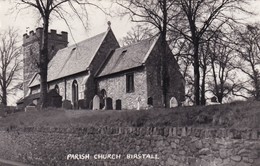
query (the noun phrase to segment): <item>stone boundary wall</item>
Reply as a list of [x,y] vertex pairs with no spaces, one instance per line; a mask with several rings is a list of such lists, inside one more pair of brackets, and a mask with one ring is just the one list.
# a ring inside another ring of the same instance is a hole
[[255,140],[260,139],[260,130],[254,129],[230,129],[222,128],[216,129],[212,128],[208,128],[182,127],[111,127],[105,126],[107,127],[98,127],[76,128],[68,128],[48,127],[42,128],[44,127],[35,127],[13,128],[0,128],[0,131],[5,131],[34,132],[58,133],[67,134],[75,134],[82,135],[91,134],[114,135],[121,135],[123,134],[128,135],[130,134],[142,136],[154,136],[158,135],[168,137],[189,137],[187,136],[202,138],[219,138],[238,139]]
[[[228,129],[222,128],[218,129],[210,128],[184,127],[142,127],[138,128],[132,127],[98,127],[76,128],[63,128],[47,127],[43,128],[31,127],[23,128],[0,128],[0,152],[1,158],[25,163],[33,165],[74,165],[117,166],[115,165],[126,166],[136,165],[145,166],[198,166],[260,166],[260,131],[253,129]],[[94,156],[98,154],[114,154],[121,155],[121,159],[95,159]],[[68,159],[68,154],[89,155],[91,158],[77,159]],[[158,157],[157,159],[151,158],[138,158],[137,156],[143,154],[147,154]],[[132,155],[131,159],[127,159],[127,155]],[[135,153],[137,157],[133,157]]]

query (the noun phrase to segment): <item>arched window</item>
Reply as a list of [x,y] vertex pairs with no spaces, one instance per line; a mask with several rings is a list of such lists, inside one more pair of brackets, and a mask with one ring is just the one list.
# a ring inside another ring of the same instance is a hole
[[79,96],[78,91],[78,84],[76,80],[74,80],[72,84],[72,101],[74,109],[77,109],[78,107],[78,99],[79,98],[78,94]]
[[119,98],[117,101],[116,99],[116,110],[121,110],[122,108],[122,102]]
[[59,86],[56,84],[54,88],[55,90],[58,94],[60,93]]

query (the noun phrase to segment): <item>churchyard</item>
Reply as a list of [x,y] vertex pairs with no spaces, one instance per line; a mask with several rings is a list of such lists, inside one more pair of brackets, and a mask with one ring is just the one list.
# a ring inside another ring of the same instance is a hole
[[49,108],[42,110],[35,108],[26,112],[22,111],[8,114],[0,119],[0,127],[12,128],[28,126],[43,127],[49,126],[54,127],[69,127],[73,126],[76,127],[99,126],[112,126],[139,127],[145,126],[147,127],[155,126],[159,127],[172,126],[195,126],[236,128],[260,128],[260,110],[258,109],[260,106],[260,102],[256,101],[246,102],[242,101],[240,102],[234,102],[229,104],[202,106],[184,107],[166,108],[168,109],[160,108],[151,108],[147,110],[107,110],[97,109],[93,110],[89,109],[82,109],[78,110],[58,108]]

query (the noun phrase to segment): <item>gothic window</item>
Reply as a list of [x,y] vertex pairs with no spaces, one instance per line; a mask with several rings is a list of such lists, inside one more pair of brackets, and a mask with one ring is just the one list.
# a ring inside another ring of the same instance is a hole
[[78,84],[76,80],[74,80],[72,84],[72,101],[74,109],[77,109],[78,107],[78,100],[79,96],[77,95],[79,95],[78,90]]
[[121,110],[122,108],[122,102],[119,98],[117,101],[116,99],[116,110]]
[[132,72],[131,74],[127,74],[126,77],[126,92],[129,93],[134,92],[134,75]]

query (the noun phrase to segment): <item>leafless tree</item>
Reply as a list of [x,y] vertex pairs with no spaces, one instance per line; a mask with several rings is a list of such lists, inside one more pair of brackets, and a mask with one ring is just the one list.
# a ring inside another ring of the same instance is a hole
[[48,56],[49,52],[48,51],[48,34],[49,26],[51,18],[58,17],[64,20],[68,26],[65,14],[68,13],[65,8],[66,6],[64,5],[68,5],[75,13],[80,19],[84,26],[86,25],[80,15],[82,12],[79,12],[78,8],[74,5],[79,5],[80,9],[82,9],[83,13],[83,15],[87,16],[87,11],[86,6],[91,5],[100,8],[100,7],[90,1],[86,0],[82,1],[83,0],[18,0],[20,1],[16,2],[17,6],[21,9],[25,9],[30,8],[35,9],[36,13],[40,15],[40,18],[43,24],[43,35],[41,44],[40,49],[39,64],[40,86],[40,99],[41,107],[44,108],[46,107],[47,97],[47,82]]
[[208,43],[210,43],[209,53],[209,57],[211,68],[211,77],[209,85],[209,91],[213,93],[213,95],[217,97],[219,103],[222,103],[224,98],[227,97],[233,93],[231,92],[235,92],[240,85],[240,83],[236,78],[236,72],[234,67],[234,59],[236,59],[234,47],[233,33],[224,34],[222,31],[217,31],[219,32],[215,32],[213,36]]
[[200,50],[200,46],[203,41],[207,40],[205,35],[208,30],[211,30],[212,32],[216,31],[225,26],[226,28],[236,22],[236,18],[234,16],[234,12],[246,12],[242,6],[246,4],[246,0],[199,0],[201,1],[195,0],[176,0],[180,8],[179,13],[176,18],[172,20],[173,22],[169,24],[171,26],[172,30],[181,34],[192,44],[193,48],[192,60],[193,66],[194,76],[195,104],[198,105],[202,104],[200,100]]
[[250,84],[252,88],[251,88],[245,84],[244,85],[243,89],[245,89],[250,95],[254,96],[255,99],[259,100],[260,98],[260,73],[259,69],[260,65],[260,44],[259,46],[260,40],[260,28],[259,24],[254,24],[256,25],[247,25],[243,30],[239,31],[237,31],[237,44],[236,51],[239,57],[241,57],[235,62],[237,62],[236,67],[246,75],[247,80],[246,82]]
[[136,43],[140,41],[148,38],[154,36],[152,28],[149,27],[141,24],[139,24],[137,25],[133,27],[132,27],[131,31],[127,32],[127,36],[123,37],[122,42],[123,46],[129,45],[135,43]]
[[7,104],[7,98],[8,94],[12,91],[14,86],[19,83],[19,79],[21,81],[19,77],[19,72],[21,69],[22,61],[21,54],[21,50],[19,46],[18,48],[18,35],[16,31],[12,28],[7,29],[9,30],[0,33],[0,95],[1,103],[6,106]]
[[199,64],[201,71],[201,77],[200,92],[201,90],[200,103],[201,105],[205,105],[206,103],[206,79],[211,69],[209,57],[209,53],[211,48],[210,47],[210,41],[206,42],[205,42],[200,45],[200,55]]

